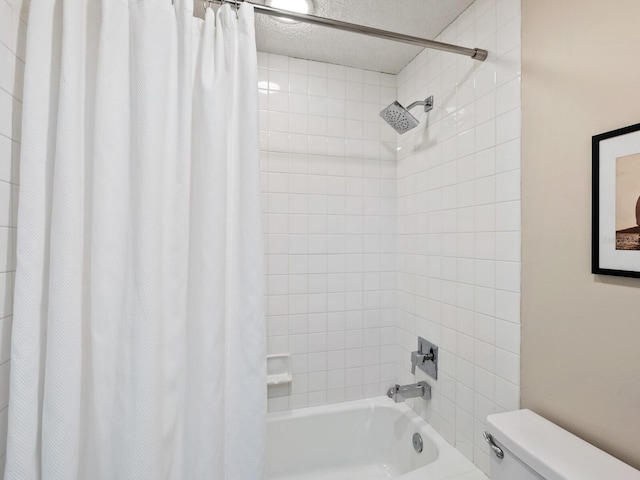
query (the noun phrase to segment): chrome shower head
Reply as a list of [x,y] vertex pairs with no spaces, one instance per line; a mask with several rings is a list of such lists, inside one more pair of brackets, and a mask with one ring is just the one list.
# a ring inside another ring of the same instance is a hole
[[404,108],[399,102],[395,101],[380,112],[380,117],[382,118],[393,128],[400,134],[403,134],[417,126],[420,122],[408,111],[418,105],[424,105],[426,113],[433,108],[433,95],[423,101],[417,101],[411,104],[408,108]]
[[406,109],[398,102],[395,101],[380,112],[380,116],[393,128],[399,133],[402,134],[416,127],[419,123],[417,119]]

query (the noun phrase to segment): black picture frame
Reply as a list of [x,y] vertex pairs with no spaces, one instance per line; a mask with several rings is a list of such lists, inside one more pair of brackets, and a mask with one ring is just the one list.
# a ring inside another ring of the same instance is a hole
[[[592,274],[636,278],[640,278],[640,233],[635,233],[636,229],[640,232],[640,173],[640,123],[597,135],[592,138]],[[636,224],[620,230],[616,223],[619,206],[616,199],[619,195],[621,172],[620,161],[624,161],[626,165],[631,165],[631,171],[638,171],[638,175],[634,174],[633,178],[638,177],[638,199],[636,205]],[[636,235],[638,246],[635,245]]]

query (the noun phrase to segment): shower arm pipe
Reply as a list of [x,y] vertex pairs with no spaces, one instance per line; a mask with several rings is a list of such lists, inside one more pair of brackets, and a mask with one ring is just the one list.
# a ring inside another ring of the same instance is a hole
[[433,95],[422,101],[416,101],[409,105],[406,109],[408,112],[412,109],[417,106],[425,106],[424,111],[427,112],[431,110],[433,108],[434,104],[434,99]]
[[274,8],[270,6],[243,0],[213,0],[214,3],[225,4],[231,4],[237,6],[243,3],[253,5],[256,13],[285,18],[310,24],[323,26],[336,29],[409,44],[466,56],[479,61],[483,61],[487,58],[488,54],[487,50],[475,48],[468,48],[436,41],[375,28],[313,15],[305,14]]

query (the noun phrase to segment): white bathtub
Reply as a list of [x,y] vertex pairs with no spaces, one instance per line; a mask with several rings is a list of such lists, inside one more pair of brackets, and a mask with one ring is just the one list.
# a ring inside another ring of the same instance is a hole
[[[488,480],[485,476],[467,459],[447,442],[419,416],[404,403],[396,404],[386,396],[378,398],[269,414],[267,421],[267,480],[373,480],[390,479],[413,480]],[[422,453],[416,453],[411,439],[416,432],[422,436],[424,446]]]

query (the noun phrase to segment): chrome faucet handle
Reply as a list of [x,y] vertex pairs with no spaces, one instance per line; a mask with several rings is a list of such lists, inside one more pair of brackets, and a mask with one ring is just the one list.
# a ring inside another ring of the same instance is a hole
[[412,365],[411,370],[412,374],[415,374],[416,367],[418,364],[423,364],[427,361],[432,361],[435,357],[433,351],[426,353],[422,353],[415,351],[411,353],[411,363]]
[[438,360],[439,357],[438,352],[438,346],[421,337],[418,337],[418,346],[417,351],[411,352],[411,371],[415,376],[416,367],[419,368],[432,378],[437,380]]

